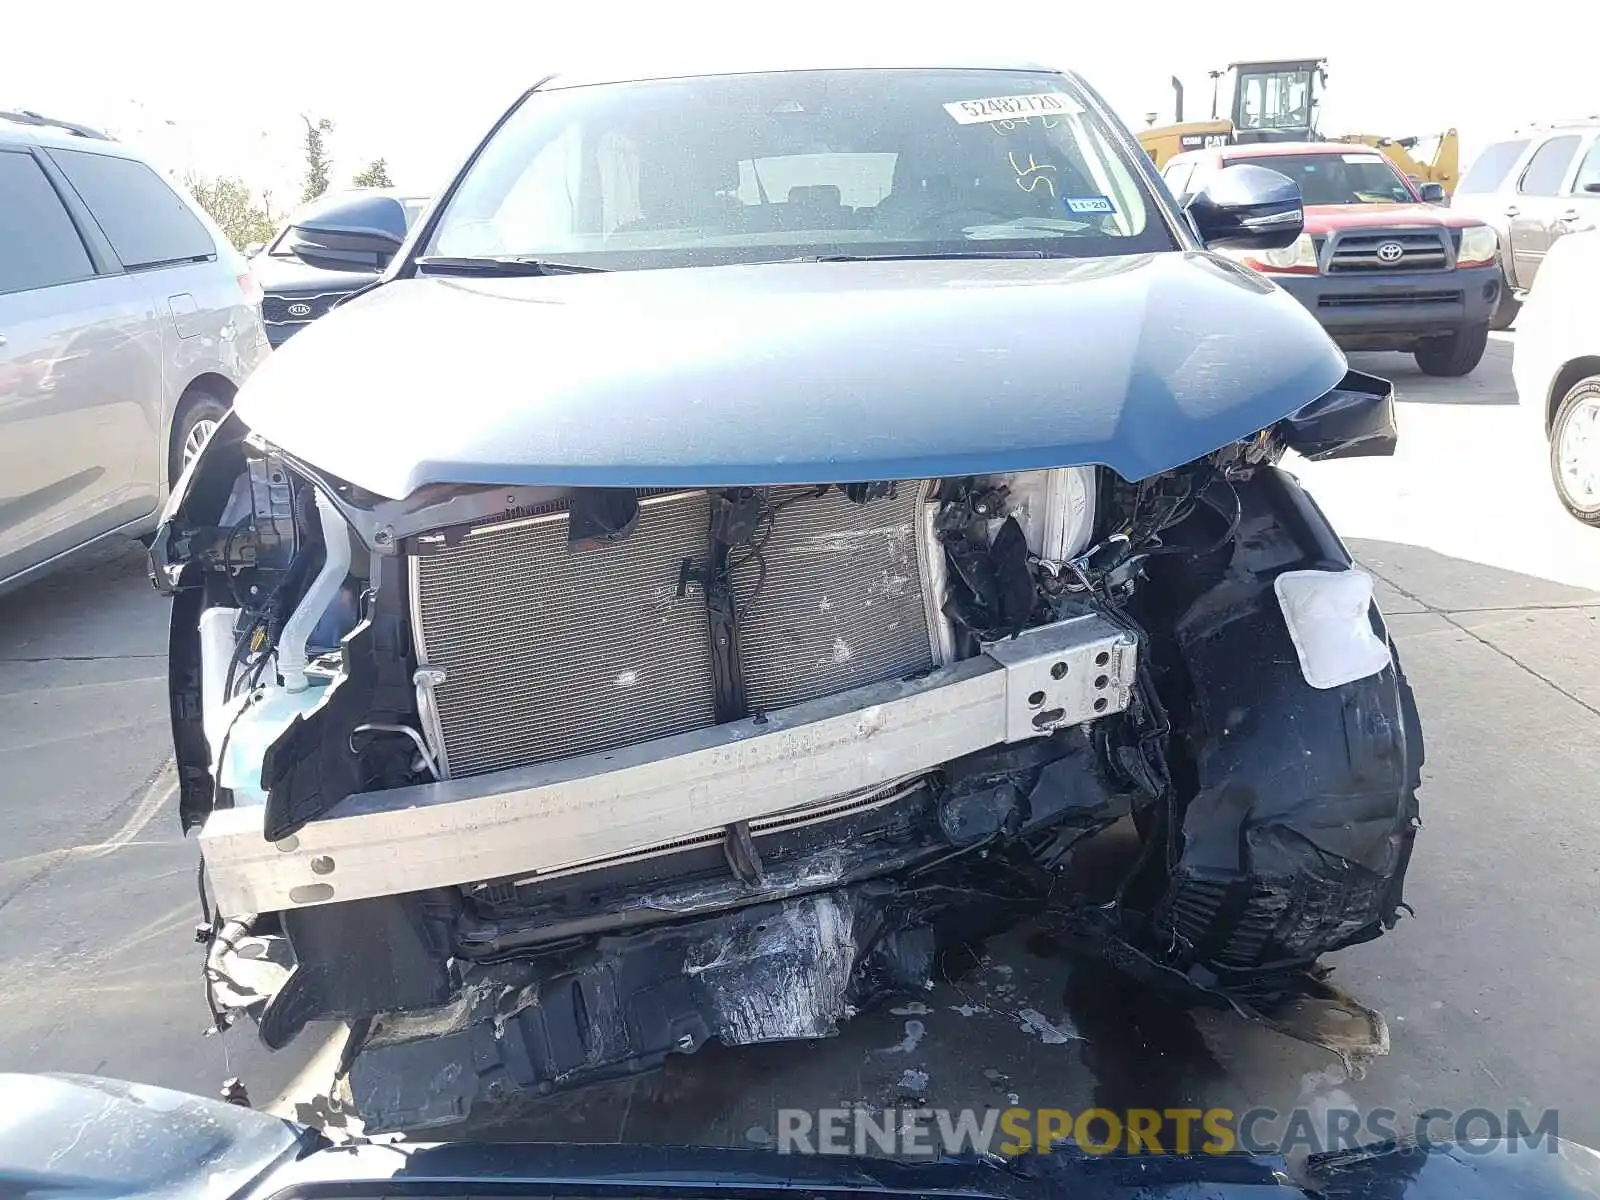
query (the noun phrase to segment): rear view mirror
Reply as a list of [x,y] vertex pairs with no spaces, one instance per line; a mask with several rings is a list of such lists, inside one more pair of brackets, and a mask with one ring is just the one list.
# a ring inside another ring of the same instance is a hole
[[399,200],[389,195],[371,193],[326,197],[307,206],[294,216],[289,231],[287,249],[310,265],[326,269],[375,273],[382,272],[406,238],[407,227],[405,209]]
[[1304,212],[1299,185],[1279,172],[1251,164],[1239,164],[1218,170],[1185,206],[1207,248],[1280,249],[1292,245],[1304,230]]
[[1419,185],[1419,193],[1421,198],[1425,203],[1436,204],[1444,204],[1447,199],[1446,192],[1443,184],[1436,182],[1424,182]]

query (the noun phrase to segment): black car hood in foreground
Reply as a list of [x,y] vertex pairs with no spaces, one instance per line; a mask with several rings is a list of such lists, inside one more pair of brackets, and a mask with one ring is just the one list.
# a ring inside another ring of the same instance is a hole
[[1558,1139],[1487,1147],[1383,1147],[1319,1156],[1306,1164],[1304,1186],[1290,1182],[1279,1159],[1243,1155],[1203,1156],[1087,1157],[1062,1146],[1056,1153],[1009,1160],[916,1161],[628,1145],[372,1144],[328,1148],[318,1134],[264,1114],[161,1089],[89,1077],[0,1075],[0,1196],[165,1200],[329,1196],[358,1200],[381,1196],[584,1195],[590,1200],[725,1197],[781,1192],[839,1200],[1112,1200],[1173,1200],[1201,1196],[1219,1200],[1494,1200],[1506,1197],[1545,1200],[1600,1196],[1600,1154]]
[[1132,481],[1163,472],[1266,427],[1334,388],[1346,373],[1343,357],[1299,303],[1253,274],[1206,253],[1173,253],[1102,259],[977,259],[835,263],[804,262],[495,279],[431,277],[391,282],[333,311],[265,363],[238,396],[238,413],[256,432],[291,454],[366,490],[398,499],[431,482],[622,487],[771,485],[921,478],[1104,463]]

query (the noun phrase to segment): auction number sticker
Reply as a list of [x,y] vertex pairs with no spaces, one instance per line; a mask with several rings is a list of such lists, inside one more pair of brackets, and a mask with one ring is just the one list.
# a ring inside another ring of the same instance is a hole
[[1067,210],[1074,214],[1115,214],[1115,209],[1109,197],[1102,195],[1093,195],[1089,196],[1072,196],[1064,198],[1064,204]]
[[974,124],[1023,119],[1035,116],[1062,116],[1079,115],[1084,111],[1070,96],[1060,93],[1041,93],[956,101],[943,106],[952,118],[960,124]]

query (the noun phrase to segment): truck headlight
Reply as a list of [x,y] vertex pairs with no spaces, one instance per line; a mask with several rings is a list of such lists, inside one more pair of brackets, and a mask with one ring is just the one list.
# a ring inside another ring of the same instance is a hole
[[1462,267],[1486,265],[1497,260],[1499,250],[1498,237],[1494,229],[1488,226],[1481,225],[1468,227],[1462,230],[1460,246],[1457,257],[1457,265]]
[[1287,247],[1269,250],[1225,250],[1221,252],[1261,272],[1276,273],[1316,274],[1318,270],[1317,249],[1310,235],[1302,232],[1295,241]]

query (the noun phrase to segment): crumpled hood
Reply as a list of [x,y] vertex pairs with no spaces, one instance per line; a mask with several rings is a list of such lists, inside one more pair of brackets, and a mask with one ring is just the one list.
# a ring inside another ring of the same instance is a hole
[[1103,259],[983,259],[769,264],[503,279],[423,278],[388,283],[311,325],[258,369],[237,398],[238,413],[259,435],[323,471],[391,499],[442,482],[626,487],[767,485],[933,477],[1099,463],[1135,480],[1169,469],[1263,428],[1338,385],[1346,369],[1342,356],[1298,302],[1253,274],[1206,253],[1168,253]]

